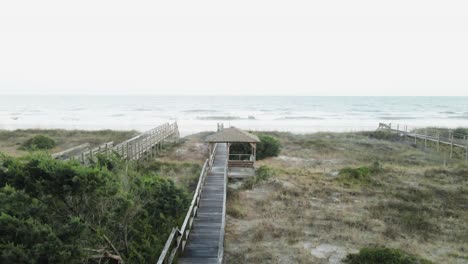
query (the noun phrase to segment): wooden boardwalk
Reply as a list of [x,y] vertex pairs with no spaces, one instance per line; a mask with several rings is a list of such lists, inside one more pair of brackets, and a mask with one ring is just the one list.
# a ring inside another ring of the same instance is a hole
[[437,151],[440,151],[442,145],[449,146],[449,157],[453,159],[454,153],[454,148],[462,149],[462,152],[464,152],[464,158],[468,163],[468,136],[455,133],[448,129],[426,128],[409,130],[407,126],[403,126],[397,125],[396,128],[389,124],[380,123],[377,131],[386,131],[396,133],[404,137],[405,139],[414,140],[414,144],[418,145],[418,140],[426,149],[428,146],[428,142],[432,142],[436,144]]
[[117,153],[122,159],[131,160],[138,160],[152,157],[161,150],[165,141],[177,141],[179,138],[179,132],[177,123],[175,122],[171,124],[167,123],[145,132],[114,146],[112,141],[91,149],[88,147],[91,146],[87,143],[52,155],[54,158],[62,160],[76,160],[86,165],[97,155],[100,154],[108,155],[110,153]]
[[181,263],[209,264],[214,263],[222,263],[224,248],[224,232],[225,226],[226,204],[227,174],[227,144],[216,144],[211,153],[210,158],[206,160],[200,175],[199,179],[191,204],[181,227],[173,228],[157,263],[159,264],[176,262]]
[[226,200],[227,178],[227,144],[216,144],[210,155],[210,158],[206,160],[199,177],[197,187],[194,192],[192,201],[186,215],[182,226],[173,228],[166,243],[157,263],[159,264],[176,262],[181,263],[222,263],[224,248],[224,229],[226,221]]
[[200,198],[200,202],[197,214],[194,220],[192,230],[184,250],[177,263],[195,263],[214,264],[220,261],[220,250],[223,250],[222,241],[224,238],[224,221],[225,209],[224,205],[226,192],[225,172],[227,163],[227,149],[226,144],[219,144],[216,151],[212,168],[207,174]]

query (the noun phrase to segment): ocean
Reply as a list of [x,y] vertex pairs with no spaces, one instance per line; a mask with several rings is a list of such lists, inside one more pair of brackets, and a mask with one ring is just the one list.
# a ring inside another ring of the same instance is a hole
[[94,130],[103,129],[127,130],[131,129],[145,131],[165,122],[177,121],[182,135],[187,135],[203,131],[214,131],[217,123],[224,123],[225,127],[232,126],[252,130],[285,131],[300,133],[323,131],[344,131],[375,130],[380,122],[404,125],[411,127],[433,126],[450,127],[468,126],[468,97],[306,97],[291,97],[195,96],[114,95],[110,96],[98,95],[0,95],[0,129],[53,128]]

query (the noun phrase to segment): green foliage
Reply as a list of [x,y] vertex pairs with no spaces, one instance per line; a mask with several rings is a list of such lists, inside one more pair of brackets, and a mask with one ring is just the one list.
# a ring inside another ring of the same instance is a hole
[[465,128],[459,127],[453,130],[454,135],[455,134],[464,135],[464,136],[468,136],[468,128]]
[[390,140],[394,141],[396,140],[400,140],[402,137],[395,133],[388,131],[377,131],[373,132],[365,132],[362,134],[367,135],[372,138],[384,140]]
[[54,148],[56,146],[56,142],[51,138],[47,136],[43,135],[37,135],[33,137],[24,142],[21,146],[21,149],[26,150],[46,150]]
[[376,160],[370,167],[364,166],[356,168],[346,167],[340,170],[338,180],[339,181],[347,185],[364,185],[368,184],[372,182],[371,175],[379,173],[382,169],[381,164]]
[[350,264],[412,264],[428,264],[433,263],[429,261],[409,254],[401,250],[397,249],[384,248],[374,247],[369,248],[365,248],[361,249],[359,253],[355,254],[349,254],[343,263]]
[[273,157],[278,156],[280,151],[281,145],[278,139],[274,137],[266,135],[258,135],[258,136],[261,141],[261,142],[257,144],[257,160],[260,160],[269,157]]
[[128,263],[139,263],[154,262],[158,257],[172,227],[180,223],[189,202],[188,194],[168,179],[152,174],[142,174],[136,170],[134,165],[120,161],[116,156],[99,156],[95,164],[85,167],[73,161],[64,162],[55,160],[43,153],[32,153],[28,156],[23,158],[0,157],[0,263],[98,263],[107,263],[109,259],[100,260],[90,257],[98,252],[108,252],[114,255],[119,255]]
[[272,177],[276,175],[276,171],[272,168],[264,165],[262,166],[256,170],[255,175],[254,177],[250,177],[244,180],[244,182],[242,186],[244,189],[251,189],[256,185],[261,182],[265,181]]

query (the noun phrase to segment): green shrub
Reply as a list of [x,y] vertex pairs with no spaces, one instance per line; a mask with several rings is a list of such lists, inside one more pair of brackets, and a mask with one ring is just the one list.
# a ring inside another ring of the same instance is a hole
[[371,175],[379,173],[383,170],[382,166],[379,161],[374,161],[370,167],[364,166],[355,168],[347,167],[344,168],[339,171],[338,181],[339,181],[347,185],[363,185],[371,183],[372,181]]
[[[114,255],[119,254],[126,263],[147,263],[156,262],[172,228],[181,223],[189,203],[189,196],[185,190],[175,185],[173,180],[150,173],[141,174],[133,163],[127,163],[114,157],[99,156],[98,161],[86,167],[75,161],[58,161],[43,153],[34,152],[24,158],[14,158],[0,155],[0,263],[96,263],[90,256],[90,249],[102,249]],[[101,263],[112,263],[105,256]]]
[[454,135],[455,134],[464,135],[464,136],[468,136],[468,128],[464,128],[460,127],[453,130]]
[[37,135],[33,137],[24,142],[21,146],[21,149],[26,150],[46,150],[54,148],[56,146],[56,142],[51,138],[47,136],[43,135]]
[[361,249],[359,253],[355,254],[349,254],[344,261],[344,263],[349,264],[428,264],[432,263],[432,262],[410,254],[398,249],[382,248],[376,247],[374,248],[365,248]]
[[370,183],[370,179],[371,171],[368,167],[363,166],[363,167],[354,168],[348,167],[346,167],[340,170],[338,180],[343,183],[348,184],[365,184]]
[[251,189],[257,184],[263,181],[265,181],[276,174],[275,170],[267,166],[264,165],[262,166],[256,170],[255,175],[254,177],[246,178],[242,186],[245,189]]
[[265,135],[259,135],[260,142],[257,145],[257,160],[260,160],[269,157],[274,157],[279,155],[280,150],[281,146],[279,140],[276,138],[271,136]]
[[377,139],[386,140],[398,140],[403,138],[396,133],[395,133],[388,131],[376,131],[374,132],[366,132],[362,134],[366,135],[366,133],[369,137]]

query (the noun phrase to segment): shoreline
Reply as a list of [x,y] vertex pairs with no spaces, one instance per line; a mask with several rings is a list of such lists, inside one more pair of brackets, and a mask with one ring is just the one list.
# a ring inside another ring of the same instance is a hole
[[350,120],[339,122],[335,120],[314,120],[310,122],[303,120],[290,120],[272,121],[250,120],[234,120],[230,121],[222,120],[156,120],[150,123],[121,123],[113,121],[112,123],[100,123],[72,124],[61,123],[59,124],[24,124],[20,125],[11,123],[7,124],[0,124],[0,130],[10,131],[23,130],[43,130],[90,131],[88,132],[105,130],[116,131],[134,131],[143,132],[153,128],[159,124],[176,121],[179,126],[179,130],[182,137],[208,131],[215,131],[218,123],[223,123],[225,127],[229,127],[233,126],[241,129],[255,131],[287,132],[297,134],[307,134],[321,132],[348,132],[373,131],[377,129],[380,123],[391,124],[395,127],[398,125],[401,127],[408,126],[408,129],[414,129],[428,127],[436,127],[454,129],[460,127],[468,127],[468,122],[461,122],[455,119],[445,120],[435,119],[431,120]]

